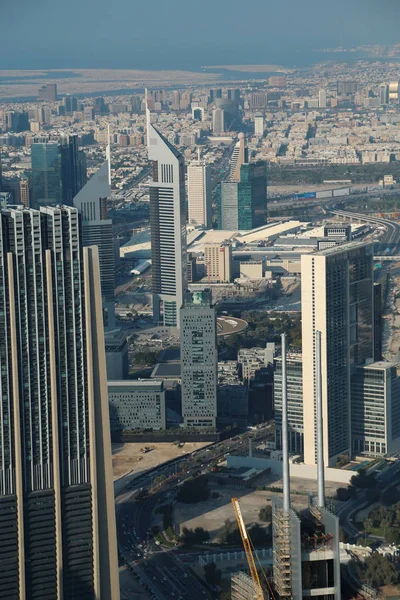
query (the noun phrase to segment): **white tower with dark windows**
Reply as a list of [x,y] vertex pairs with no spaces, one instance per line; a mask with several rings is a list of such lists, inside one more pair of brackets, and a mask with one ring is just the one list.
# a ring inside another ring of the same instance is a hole
[[196,226],[203,226],[209,229],[212,227],[212,196],[211,173],[211,168],[205,162],[200,159],[200,151],[199,153],[198,160],[191,162],[188,168],[188,201],[189,223]]
[[153,180],[150,184],[150,210],[152,269],[153,313],[155,322],[170,326],[179,327],[179,314],[183,299],[183,292],[186,287],[186,221],[184,160],[182,156],[171,144],[150,122],[150,112],[147,107],[147,134],[148,156],[153,165]]

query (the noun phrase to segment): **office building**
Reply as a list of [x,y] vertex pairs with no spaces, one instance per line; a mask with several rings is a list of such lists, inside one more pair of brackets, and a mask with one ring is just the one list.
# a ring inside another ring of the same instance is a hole
[[357,82],[349,80],[344,80],[342,81],[337,81],[337,92],[338,96],[347,96],[355,94],[357,91],[358,85],[357,87]]
[[115,330],[105,331],[105,341],[106,363],[107,380],[109,381],[129,379],[129,361],[127,336],[123,330],[113,329]]
[[319,90],[318,99],[318,107],[321,108],[325,109],[327,106],[327,96],[326,91],[325,89],[321,89]]
[[78,110],[78,103],[77,98],[69,95],[68,95],[63,98],[63,106],[65,110],[65,114],[69,115]]
[[[180,110],[180,107],[181,95],[179,91],[174,91],[172,95],[172,99],[171,108],[174,110]],[[152,100],[149,97],[147,100],[147,105],[150,110],[151,106],[149,103]]]
[[316,357],[314,339],[316,329],[322,332],[322,395],[324,415],[324,460],[327,465],[334,467],[339,456],[350,453],[351,447],[350,375],[351,369],[373,357],[374,348],[373,337],[374,330],[372,244],[352,242],[302,256],[301,261],[302,317],[304,456],[305,464],[316,464],[315,384],[314,379]]
[[397,453],[400,449],[400,365],[387,362],[377,362],[356,367],[351,379],[351,404],[352,450],[355,455],[381,456]]
[[241,177],[241,168],[243,164],[248,163],[248,151],[247,142],[244,134],[240,132],[238,139],[231,156],[230,164],[229,181],[239,182]]
[[[103,97],[96,97],[94,100],[94,105],[93,105],[95,113],[96,114],[103,115],[108,113],[108,106],[106,105]],[[136,103],[132,100],[132,103],[134,107],[136,107]]]
[[71,135],[69,139],[62,140],[61,144],[47,141],[43,142],[40,138],[35,138],[31,148],[32,190],[32,207],[38,209],[42,206],[54,206],[60,204],[72,206],[73,199],[86,182],[86,160],[85,153],[78,149],[78,137]]
[[29,208],[30,204],[30,188],[29,179],[27,178],[22,178],[20,181],[20,201],[22,205],[26,208]]
[[50,142],[44,143],[34,143],[31,147],[32,192],[32,207],[38,209],[42,206],[52,205],[54,206],[62,203],[62,173],[60,147],[58,143]]
[[212,301],[211,290],[207,289],[201,292],[191,292],[187,290],[184,295],[182,308],[180,313],[181,345],[181,378],[182,400],[182,413],[185,427],[203,428],[204,427],[216,427],[217,405],[217,360],[216,314]]
[[38,99],[41,100],[51,102],[56,102],[57,100],[57,84],[50,83],[52,84],[47,84],[42,86],[38,91]]
[[216,89],[215,92],[215,98],[217,99],[221,99],[222,97],[222,89]]
[[218,229],[235,230],[248,230],[260,227],[266,223],[267,219],[267,167],[265,161],[258,161],[253,163],[246,163],[241,165],[240,172],[240,181],[236,182],[230,181],[221,183],[218,190],[217,202],[218,220]]
[[210,283],[229,283],[232,281],[233,273],[233,266],[232,245],[228,240],[221,243],[206,243],[204,246],[204,261],[207,278]]
[[225,132],[224,125],[224,110],[220,108],[215,108],[217,109],[214,109],[212,114],[213,122],[213,133],[217,135]]
[[147,380],[128,381],[116,381],[108,382],[108,394],[110,414],[110,423],[112,432],[143,430],[166,430],[166,414],[165,393],[164,386],[162,381]]
[[183,301],[183,291],[186,287],[186,222],[184,158],[158,131],[150,122],[150,113],[147,108],[147,134],[148,156],[153,166],[153,181],[149,184],[150,192],[150,216],[152,272],[153,311],[155,323],[162,321],[165,326],[179,326],[180,321],[179,314]]
[[382,360],[383,344],[383,332],[382,309],[382,284],[375,282],[373,288],[373,296],[374,318],[374,331],[373,335],[374,345],[374,349],[373,356],[374,362],[378,362]]
[[265,109],[267,106],[268,102],[267,93],[262,92],[258,92],[256,93],[252,93],[250,96],[249,103],[250,109],[261,109],[259,108]]
[[264,133],[264,117],[261,115],[256,115],[254,118],[254,132],[257,137],[263,137]]
[[73,203],[81,215],[82,229],[82,241],[84,246],[98,245],[100,268],[101,290],[105,310],[110,321],[105,323],[107,328],[114,326],[115,260],[114,244],[112,220],[107,217],[107,200],[111,193],[111,187],[109,181],[109,160],[106,160],[100,168],[90,179],[74,198]]
[[192,119],[196,121],[204,121],[205,119],[205,111],[204,107],[194,106],[196,107],[192,107]]
[[[286,364],[287,408],[288,420],[288,437],[289,453],[295,455],[303,454],[304,444],[303,398],[303,372],[302,355],[294,353],[287,353]],[[274,382],[275,433],[276,450],[282,450],[282,357],[277,357],[275,361]]]
[[274,343],[267,343],[265,347],[242,348],[238,350],[237,362],[241,368],[242,379],[249,381],[255,378],[257,371],[273,363],[274,359],[275,345]]
[[0,213],[1,253],[0,287],[1,315],[1,384],[2,388],[0,430],[1,439],[0,496],[0,588],[2,599],[67,600],[101,598],[119,600],[119,587],[108,403],[97,248],[82,248],[77,210],[70,207],[46,208],[39,210],[13,209]]
[[199,151],[198,160],[190,163],[187,170],[188,178],[188,219],[190,224],[197,226],[202,226],[208,229],[212,229],[212,195],[211,172],[211,167],[201,160]]
[[8,132],[19,133],[31,130],[30,129],[29,116],[27,112],[9,111],[5,111],[4,117],[5,130]]
[[[272,498],[273,571],[273,578],[276,594],[282,600],[310,598],[341,600],[341,579],[339,525],[339,518],[328,510],[325,505],[325,467],[323,458],[324,436],[322,422],[322,398],[319,374],[321,369],[320,332],[316,332],[315,339],[317,368],[315,375],[317,394],[315,399],[317,411],[317,483],[318,493],[315,499],[310,493],[308,505],[300,513],[292,508],[290,489],[290,469],[289,458],[287,400],[286,386],[282,386],[282,456],[283,498]],[[282,382],[286,382],[286,347],[285,336],[282,336]]]
[[239,109],[239,104],[236,102],[227,98],[218,98],[218,96],[215,100],[215,105],[216,109],[223,110],[223,131],[230,132],[241,131],[242,127],[242,120],[241,115]]
[[379,88],[379,95],[380,105],[385,105],[389,104],[389,85],[385,84],[382,84]]

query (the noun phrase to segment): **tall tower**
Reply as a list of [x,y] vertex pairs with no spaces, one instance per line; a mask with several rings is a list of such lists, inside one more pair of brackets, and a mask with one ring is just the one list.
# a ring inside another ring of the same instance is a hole
[[234,182],[240,182],[240,176],[241,166],[246,163],[248,163],[248,150],[246,141],[244,133],[239,133],[238,140],[233,151],[231,159],[229,179]]
[[217,361],[216,314],[212,301],[211,290],[207,289],[200,292],[185,291],[180,317],[181,321],[181,371],[182,393],[182,413],[186,427],[215,427],[217,412]]
[[189,164],[188,169],[188,203],[189,223],[198,226],[203,226],[209,229],[212,227],[212,196],[211,173],[211,168],[203,161],[200,160],[200,151],[198,159]]
[[263,137],[264,133],[264,119],[263,115],[256,115],[254,118],[254,127],[255,131],[254,132],[257,137]]
[[77,209],[68,207],[13,210],[0,212],[0,301],[1,305],[0,328],[1,384],[0,453],[0,591],[3,598],[39,600],[65,600],[102,598],[109,600],[119,600],[119,589],[109,421],[99,269],[97,248],[82,248]]
[[314,339],[316,329],[322,332],[322,397],[324,417],[324,460],[326,465],[335,466],[338,456],[349,453],[351,446],[350,376],[352,367],[363,364],[374,356],[373,330],[374,332],[372,244],[354,242],[333,247],[311,254],[302,256],[301,266],[302,280],[302,331],[303,387],[304,458],[306,464],[316,464],[316,391],[314,377],[316,359]]
[[220,108],[215,108],[213,111],[212,115],[213,121],[213,133],[218,135],[219,134],[224,133],[225,129],[224,122],[224,110]]
[[186,287],[186,219],[184,158],[150,122],[150,113],[147,108],[147,134],[148,156],[153,165],[153,181],[150,185],[150,211],[152,266],[153,313],[155,322],[159,323],[162,319],[164,326],[179,326],[180,321],[179,314],[183,301],[183,292]]
[[40,143],[35,141],[31,148],[32,191],[32,207],[38,209],[42,206],[53,205],[57,205],[62,203],[62,178],[61,155],[59,149],[59,144],[54,142]]
[[321,89],[319,90],[318,99],[318,104],[319,108],[324,108],[324,110],[327,106],[327,96],[326,91],[325,89]]
[[109,160],[106,160],[100,168],[89,180],[75,197],[73,203],[81,215],[82,229],[82,240],[83,246],[98,246],[99,255],[101,290],[106,317],[105,324],[108,328],[113,328],[115,324],[114,294],[115,288],[115,259],[113,229],[112,220],[107,217],[107,201],[111,192],[109,181]]

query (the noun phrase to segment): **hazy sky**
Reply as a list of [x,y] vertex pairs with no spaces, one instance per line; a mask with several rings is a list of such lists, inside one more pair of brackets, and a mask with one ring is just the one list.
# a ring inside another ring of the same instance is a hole
[[1,7],[0,18],[0,69],[25,68],[90,68],[99,67],[156,69],[161,68],[197,68],[202,65],[283,62],[287,64],[298,64],[303,56],[313,49],[329,46],[374,43],[399,43],[400,0],[258,0],[67,0],[0,0]]

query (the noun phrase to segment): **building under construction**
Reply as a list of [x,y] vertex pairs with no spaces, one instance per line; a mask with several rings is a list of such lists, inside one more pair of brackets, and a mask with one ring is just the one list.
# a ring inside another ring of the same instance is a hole
[[255,587],[252,578],[247,574],[243,572],[237,572],[232,575],[231,580],[231,600],[251,600],[257,597]]
[[291,507],[290,494],[287,401],[286,378],[286,342],[284,334],[282,338],[282,440],[283,462],[283,499],[273,499],[273,574],[274,586],[277,598],[288,600],[297,600],[308,598],[315,600],[341,600],[340,572],[339,519],[325,508],[325,493],[323,447],[323,427],[321,381],[321,334],[317,331],[315,335],[316,365],[316,394],[315,401],[317,428],[318,486],[318,498],[310,498],[308,507],[299,513]]

